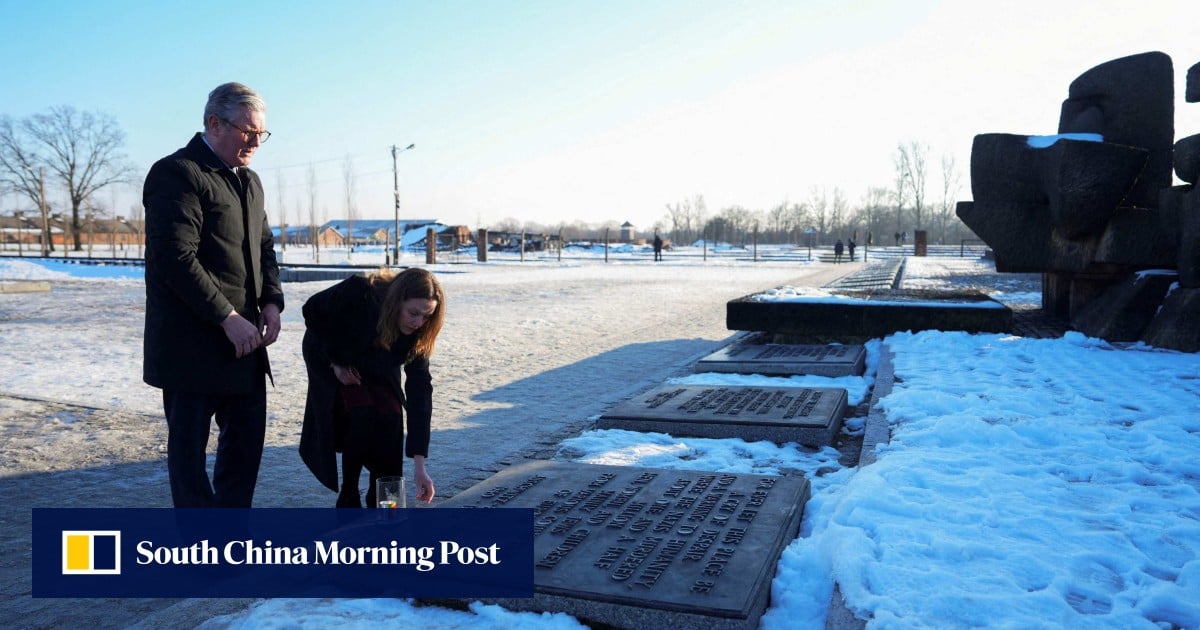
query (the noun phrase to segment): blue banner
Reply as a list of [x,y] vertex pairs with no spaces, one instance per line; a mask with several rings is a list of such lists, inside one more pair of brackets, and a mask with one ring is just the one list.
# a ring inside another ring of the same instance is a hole
[[37,508],[33,510],[33,597],[318,597],[474,598],[479,597],[533,597],[533,510],[529,509],[87,509]]

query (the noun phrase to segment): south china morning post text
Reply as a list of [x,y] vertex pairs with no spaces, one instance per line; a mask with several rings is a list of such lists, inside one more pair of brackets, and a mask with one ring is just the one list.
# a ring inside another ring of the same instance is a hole
[[93,509],[37,508],[33,510],[33,597],[411,597],[432,598],[533,597],[533,514],[531,509],[456,508],[391,510],[303,509]]
[[500,565],[499,546],[496,542],[486,547],[465,547],[452,540],[439,540],[437,546],[401,546],[394,539],[381,546],[348,546],[337,540],[313,540],[311,546],[277,546],[270,540],[261,542],[250,539],[229,541],[218,547],[205,539],[186,547],[157,546],[150,540],[139,541],[136,546],[136,564],[141,565],[155,564],[164,565],[299,565],[316,564],[339,565],[410,565],[420,572],[431,571],[437,567],[457,563],[461,565],[483,564]]

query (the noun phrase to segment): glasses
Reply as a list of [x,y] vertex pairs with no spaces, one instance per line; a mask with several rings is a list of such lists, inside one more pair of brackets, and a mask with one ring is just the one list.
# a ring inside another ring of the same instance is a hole
[[226,124],[242,133],[244,141],[248,142],[253,137],[257,137],[260,144],[266,142],[271,135],[271,132],[264,130],[260,131],[244,129],[235,124],[231,121],[227,119],[222,119]]

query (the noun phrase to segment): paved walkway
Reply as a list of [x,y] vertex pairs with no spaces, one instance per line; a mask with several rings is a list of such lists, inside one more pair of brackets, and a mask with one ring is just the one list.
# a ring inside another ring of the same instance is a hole
[[[740,277],[721,294],[698,288],[685,294],[680,304],[659,305],[653,283],[603,284],[588,280],[568,280],[555,287],[513,285],[514,303],[529,304],[557,292],[574,297],[557,299],[545,326],[516,309],[497,307],[493,294],[457,291],[454,306],[470,316],[494,321],[498,333],[538,342],[501,345],[509,353],[518,348],[524,356],[488,355],[476,339],[449,339],[445,351],[458,353],[439,377],[439,385],[457,393],[445,405],[452,428],[441,432],[434,463],[440,497],[450,497],[519,458],[550,458],[561,441],[586,429],[603,409],[669,377],[688,372],[694,361],[740,335],[723,329],[725,293],[743,294],[782,284],[823,286],[864,268],[862,261],[812,268],[762,267]],[[66,487],[98,497],[104,507],[170,505],[161,453],[155,451],[103,465],[5,475],[0,481],[0,504],[7,505],[0,527],[0,603],[8,627],[39,628],[78,627],[193,627],[204,620],[245,609],[253,599],[125,599],[87,600],[31,599],[30,594],[30,506],[48,506]],[[277,434],[266,450],[258,496],[263,507],[301,507],[331,503],[334,496],[315,484],[294,454],[298,426],[273,419]],[[53,401],[0,396],[0,421],[7,421],[4,411],[42,424],[63,414],[88,420],[110,435],[129,435],[129,441],[161,442],[161,416],[122,413]],[[649,321],[620,330],[609,330],[611,320],[592,321],[594,311],[615,304],[628,308],[651,303],[662,310]],[[283,418],[295,417],[304,400],[300,392],[280,391],[273,397],[276,413]],[[123,310],[121,288],[109,295],[99,288],[95,299],[113,303],[112,309]],[[303,369],[297,356],[279,361],[280,369]],[[586,335],[593,340],[581,347],[577,339]]]

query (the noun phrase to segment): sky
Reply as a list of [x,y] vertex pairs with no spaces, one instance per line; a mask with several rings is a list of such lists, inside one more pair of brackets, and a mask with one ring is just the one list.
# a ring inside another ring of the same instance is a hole
[[[711,214],[732,205],[761,210],[839,188],[853,204],[871,187],[890,186],[897,144],[917,141],[929,145],[930,169],[940,179],[941,155],[952,156],[962,176],[958,199],[970,198],[966,174],[972,137],[983,132],[1053,134],[1069,81],[1090,67],[1126,55],[1160,49],[1175,59],[1178,137],[1200,132],[1200,111],[1187,111],[1182,95],[1186,69],[1200,60],[1200,42],[1188,26],[1200,20],[1200,5],[1186,0],[1067,2],[1007,2],[905,0],[564,2],[248,1],[113,0],[98,2],[0,0],[0,114],[22,118],[61,104],[112,114],[127,133],[127,154],[140,175],[199,130],[205,96],[215,85],[235,79],[259,90],[268,102],[267,126],[274,134],[252,164],[264,178],[273,219],[308,220],[310,168],[316,175],[319,218],[342,217],[348,204],[345,171],[354,173],[352,202],[359,217],[388,218],[395,212],[393,186],[399,190],[401,215],[486,228],[512,217],[519,223],[630,222],[645,230],[664,219],[666,206],[702,195]],[[127,214],[138,188],[125,185],[97,200]],[[391,146],[416,146],[397,157],[394,176]]]
[[[799,536],[781,554],[763,630],[823,629],[835,581],[852,612],[873,619],[871,628],[1011,627],[1016,628],[1200,628],[1200,463],[1200,355],[1159,350],[1140,344],[1114,345],[1073,332],[1056,339],[1035,339],[999,334],[927,331],[899,333],[867,342],[867,368],[862,376],[831,377],[694,374],[672,378],[669,383],[846,388],[851,407],[870,397],[884,350],[892,354],[894,388],[877,402],[891,429],[890,441],[877,449],[875,463],[861,468],[841,466],[837,450],[731,439],[704,439],[618,430],[589,430],[563,441],[554,459],[586,463],[774,475],[786,468],[804,472],[813,485]],[[274,599],[259,601],[243,611],[206,620],[204,628],[376,627],[583,628],[564,613],[516,613],[475,603],[469,612],[418,606],[401,599]],[[106,386],[93,393],[57,376],[63,370],[84,374],[99,360],[107,364],[135,361],[141,347],[115,327],[105,357],[72,352],[38,360],[31,352],[19,365],[0,362],[0,376],[21,375],[7,387],[54,400],[76,400],[103,407],[134,392]],[[908,258],[904,288],[945,289],[946,278],[994,271],[984,260]],[[44,348],[54,345],[63,327],[40,325],[37,309],[6,301],[13,325],[5,344]],[[0,257],[0,277],[76,281],[80,265]],[[112,265],[85,278],[107,297],[141,284],[127,269]],[[494,284],[498,297],[511,290],[509,274],[482,274],[478,265],[453,269],[457,283]],[[521,269],[547,286],[556,286],[564,266],[525,264]],[[992,297],[1011,305],[1037,304],[1038,292],[995,291]],[[711,268],[694,259],[671,261],[673,274],[712,273]],[[46,436],[85,431],[87,423],[53,420]],[[606,321],[637,325],[639,315],[614,308]],[[661,286],[664,305],[678,300],[678,283]],[[595,264],[596,273],[623,276],[620,265]],[[96,292],[62,292],[63,299],[92,299]],[[57,305],[87,318],[87,304]],[[846,430],[861,433],[864,419],[853,418]],[[563,291],[558,300],[581,299]]]

